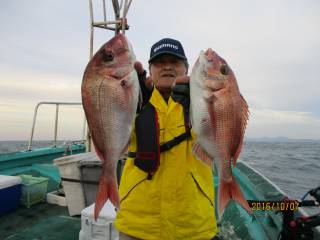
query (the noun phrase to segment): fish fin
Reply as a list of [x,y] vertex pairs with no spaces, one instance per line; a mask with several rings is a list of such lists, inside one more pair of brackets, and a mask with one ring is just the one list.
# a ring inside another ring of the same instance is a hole
[[232,158],[233,158],[233,166],[236,166],[236,163],[241,151],[243,145],[243,141],[244,137],[242,136],[240,136],[240,140],[237,148],[235,153]]
[[240,93],[241,101],[241,128],[243,132],[245,131],[249,117],[250,114],[248,105],[246,101],[242,95]]
[[100,177],[99,188],[97,193],[94,211],[94,217],[96,221],[98,217],[100,212],[104,205],[107,201],[109,199],[116,208],[117,209],[119,209],[120,203],[118,191],[118,187],[116,181],[112,179],[109,180],[111,181],[107,181],[104,177]]
[[213,158],[210,157],[201,147],[198,143],[194,143],[196,144],[193,144],[192,150],[195,156],[200,159],[200,160],[206,164],[211,167],[213,166]]
[[235,166],[238,158],[240,154],[243,144],[244,137],[244,133],[246,128],[249,117],[249,109],[247,104],[245,100],[241,94],[240,93],[241,101],[241,113],[240,111],[241,122],[240,131],[241,131],[239,135],[240,137],[238,144],[237,142],[237,147],[232,155],[233,161],[233,166]]
[[95,151],[97,154],[97,155],[102,162],[106,161],[105,160],[103,156],[99,150],[95,145],[94,143]]
[[127,153],[129,149],[130,143],[130,138],[127,143],[123,149],[121,153],[121,155],[123,155]]
[[232,175],[232,179],[230,183],[220,178],[219,195],[219,217],[221,217],[224,211],[224,210],[230,201],[232,199],[245,209],[249,214],[252,214],[252,211],[248,204],[247,200],[245,199],[243,194],[238,183],[237,183],[235,178]]

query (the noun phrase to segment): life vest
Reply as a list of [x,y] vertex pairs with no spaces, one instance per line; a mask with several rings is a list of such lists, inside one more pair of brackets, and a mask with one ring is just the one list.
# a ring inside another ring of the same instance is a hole
[[157,112],[149,101],[143,108],[140,113],[136,118],[135,123],[135,127],[137,139],[137,152],[129,152],[127,156],[134,158],[134,164],[140,169],[148,173],[148,179],[150,180],[158,168],[160,164],[160,153],[169,150],[183,141],[191,137],[190,129],[189,124],[189,119],[186,115],[189,111],[185,111],[185,123],[186,132],[180,135],[175,137],[171,140],[160,145],[159,142],[159,129]]
[[[184,118],[186,132],[178,136],[171,140],[160,145],[159,142],[159,129],[157,112],[149,101],[151,93],[142,83],[145,79],[139,82],[142,90],[143,100],[144,100],[142,109],[138,109],[139,115],[136,117],[135,124],[137,139],[137,152],[129,152],[127,156],[134,158],[134,164],[142,170],[148,173],[148,179],[151,179],[153,175],[158,168],[160,163],[160,153],[168,150],[177,145],[191,136],[190,132],[191,126],[189,119],[190,93],[189,88],[189,84],[176,84],[172,90],[172,95],[173,100],[179,103],[183,106]],[[143,76],[146,77],[146,72],[144,72]]]

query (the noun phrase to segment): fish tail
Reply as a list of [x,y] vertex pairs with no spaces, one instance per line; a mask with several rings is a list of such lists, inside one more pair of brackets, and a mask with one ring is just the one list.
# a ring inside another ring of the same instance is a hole
[[94,217],[96,221],[98,216],[100,212],[104,205],[107,201],[109,199],[116,208],[119,209],[120,204],[118,190],[117,184],[115,180],[113,179],[107,179],[103,177],[100,178],[99,186],[96,198],[94,213]]
[[225,180],[221,178],[220,180],[219,195],[219,216],[221,217],[223,213],[224,210],[228,204],[231,199],[232,199],[245,209],[249,214],[252,214],[252,211],[248,204],[247,200],[245,199],[243,194],[238,183],[237,184],[236,180],[232,175],[232,179],[230,182]]

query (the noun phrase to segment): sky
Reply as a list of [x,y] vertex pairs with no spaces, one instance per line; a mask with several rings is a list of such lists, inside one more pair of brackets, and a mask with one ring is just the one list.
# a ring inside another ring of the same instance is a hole
[[[240,90],[250,107],[250,117],[246,132],[247,138],[284,136],[291,138],[320,139],[320,0],[271,0],[267,1],[239,0],[216,1],[212,0],[189,1],[183,0],[133,0],[127,17],[130,28],[126,34],[133,47],[137,58],[147,68],[147,62],[152,44],[161,39],[167,37],[178,39],[183,45],[191,67],[189,73],[200,51],[210,47],[226,60],[235,73]],[[10,0],[1,0],[0,8],[0,140],[27,140],[30,136],[34,107],[40,101],[81,102],[81,93],[80,88],[84,70],[89,60],[89,5],[87,0],[30,0],[26,1]],[[82,139],[84,117],[82,107],[60,107],[58,139]],[[43,106],[39,109],[34,139],[53,140],[55,107]],[[94,36],[94,51],[114,36],[113,32],[97,29]],[[93,0],[95,21],[102,21],[102,5],[100,0]],[[111,1],[106,0],[108,20],[114,19]]]

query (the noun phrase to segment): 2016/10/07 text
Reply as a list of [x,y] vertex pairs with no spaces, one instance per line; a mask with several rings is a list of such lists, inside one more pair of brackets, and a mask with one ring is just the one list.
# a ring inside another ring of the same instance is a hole
[[251,206],[252,211],[297,211],[299,206],[299,201],[295,200],[290,200],[292,201],[248,201],[250,208]]

